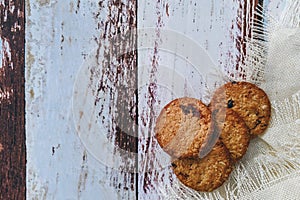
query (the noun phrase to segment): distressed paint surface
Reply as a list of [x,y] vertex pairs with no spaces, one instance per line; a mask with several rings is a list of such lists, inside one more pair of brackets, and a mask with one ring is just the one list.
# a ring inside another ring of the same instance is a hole
[[[30,0],[26,2],[27,19],[26,28],[26,101],[27,154],[27,193],[28,199],[90,199],[96,197],[100,199],[135,199],[136,194],[135,187],[135,174],[119,171],[99,161],[88,149],[79,138],[77,125],[73,119],[74,109],[73,104],[74,86],[77,79],[81,76],[80,72],[89,56],[96,49],[105,50],[109,53],[109,40],[114,34],[114,28],[127,28],[129,24],[135,27],[135,7],[134,2],[129,2],[130,9],[125,1],[55,1],[51,0],[47,1]],[[112,132],[110,136],[114,142],[127,148],[126,143],[113,138],[119,133]],[[134,35],[130,44],[122,43],[134,49]],[[133,75],[135,65],[128,62],[128,73],[133,67]],[[118,22],[119,15],[123,15],[122,22]],[[96,81],[100,81],[101,77],[97,77]],[[136,98],[132,93],[133,102]],[[125,106],[117,104],[119,108]],[[131,125],[134,129],[135,123]],[[128,13],[131,9],[133,13]],[[134,53],[132,58],[134,62]],[[113,60],[113,52],[111,56]]]
[[[171,170],[170,163],[171,158],[160,148],[154,136],[155,120],[164,106],[172,100],[179,97],[188,96],[200,99],[205,103],[209,103],[209,94],[206,94],[207,90],[206,73],[207,68],[213,70],[219,70],[230,78],[237,80],[251,79],[244,73],[244,69],[240,67],[246,53],[244,43],[246,38],[251,37],[250,23],[256,1],[218,1],[214,0],[206,1],[139,1],[139,10],[138,23],[140,28],[154,27],[154,34],[148,33],[149,37],[138,37],[140,49],[138,54],[140,91],[139,96],[139,174],[139,199],[190,198],[213,198],[208,195],[184,190]],[[203,60],[197,60],[197,57],[203,57]]]
[[24,117],[25,113],[24,80],[24,46],[25,28],[24,3],[22,0],[10,1],[6,0],[4,1],[0,1],[0,23],[1,27],[0,32],[1,39],[0,40],[1,45],[0,46],[0,95],[0,199],[25,199],[26,189],[25,191],[26,178],[25,174],[26,168],[25,126],[25,121]]
[[[205,91],[204,80],[199,70],[189,62],[192,58],[181,57],[176,54],[183,43],[179,40],[170,46],[164,46],[168,34],[183,39],[199,47],[199,52],[206,54],[210,60],[204,63],[223,70],[237,72],[228,76],[238,77],[244,69],[236,68],[242,60],[243,48],[240,39],[248,35],[248,28],[240,25],[247,25],[249,20],[239,16],[249,16],[253,12],[252,1],[219,1],[215,0],[188,1],[184,0],[174,1],[165,0],[159,1],[98,1],[88,0],[84,1],[68,0],[64,1],[46,0],[26,0],[26,119],[27,169],[27,199],[161,199],[169,197],[167,191],[171,191],[176,194],[182,192],[179,187],[172,189],[175,178],[170,169],[169,158],[165,156],[153,137],[155,118],[162,107],[169,101],[179,96],[189,95],[207,101],[206,96],[199,91]],[[86,121],[86,129],[93,125],[102,124],[105,128],[104,137],[113,148],[112,153],[103,155],[101,150],[104,146],[97,148],[96,138],[92,138],[92,145],[87,145],[83,136],[90,136],[93,132],[81,133],[84,122],[80,122],[80,116],[87,117],[94,114],[94,121]],[[73,104],[86,95],[80,86],[87,81],[86,77],[91,78],[91,102],[95,102],[93,113],[78,109],[86,106]],[[272,0],[268,7],[278,13],[283,1],[277,0],[279,6]],[[109,163],[110,158],[115,156],[119,163]],[[0,154],[5,151],[6,146],[0,144]],[[188,53],[183,55],[195,55],[195,52]],[[2,49],[7,44],[2,41]],[[136,31],[141,34],[137,39]],[[170,48],[164,51],[160,47]],[[139,103],[137,107],[137,92]],[[106,104],[102,101],[107,98]]]

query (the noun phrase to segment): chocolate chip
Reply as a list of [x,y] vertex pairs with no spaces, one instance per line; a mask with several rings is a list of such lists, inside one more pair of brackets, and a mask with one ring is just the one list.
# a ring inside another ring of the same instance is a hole
[[261,122],[262,121],[258,119],[257,121],[256,119],[256,125],[259,125]]
[[192,113],[193,116],[196,117],[200,118],[200,111],[192,104],[188,104],[187,106],[183,105],[180,105],[180,107],[184,114],[187,115],[191,113]]
[[188,106],[182,105],[180,105],[180,107],[182,111],[185,115],[188,115],[190,112],[190,108],[189,110]]
[[172,167],[176,168],[178,166],[174,163],[171,163]]
[[237,84],[237,82],[235,81],[231,81],[232,84]]
[[265,124],[261,124],[261,127],[267,127],[269,125],[267,124],[263,123]]
[[227,106],[228,108],[232,108],[234,105],[234,101],[230,99],[228,102]]

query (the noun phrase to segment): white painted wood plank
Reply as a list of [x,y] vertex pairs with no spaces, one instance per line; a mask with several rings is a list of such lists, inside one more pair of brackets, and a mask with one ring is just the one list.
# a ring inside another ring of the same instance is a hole
[[[171,158],[160,148],[154,136],[155,121],[160,111],[167,103],[176,98],[187,96],[197,98],[208,104],[210,95],[214,88],[214,81],[227,75],[235,80],[240,79],[241,69],[236,67],[242,62],[241,53],[243,47],[239,44],[242,37],[249,34],[243,31],[249,31],[248,24],[244,25],[247,29],[239,28],[239,23],[245,23],[251,19],[241,19],[244,9],[248,13],[253,12],[250,2],[246,4],[242,1],[219,1],[215,0],[205,1],[190,1],[182,0],[174,1],[164,0],[162,1],[139,1],[138,28],[148,33],[152,37],[139,37],[140,48],[138,53],[140,94],[139,107],[140,118],[139,129],[139,173],[139,193],[141,199],[173,199],[212,198],[213,194],[201,194],[182,186],[172,172],[170,165]],[[222,75],[216,79],[207,72],[221,73]],[[143,30],[148,27],[152,27],[155,31]]]
[[26,30],[26,118],[27,140],[27,199],[134,199],[135,192],[124,174],[99,161],[83,144],[77,133],[78,128],[73,119],[74,109],[72,105],[74,85],[79,72],[84,66],[89,55],[98,47],[101,36],[104,32],[104,23],[109,17],[109,1],[100,2],[91,0],[83,1],[68,0],[64,1],[48,0],[26,0],[27,17]]

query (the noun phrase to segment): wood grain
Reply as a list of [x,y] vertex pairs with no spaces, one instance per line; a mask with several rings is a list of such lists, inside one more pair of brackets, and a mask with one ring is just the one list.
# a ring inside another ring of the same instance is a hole
[[2,58],[0,69],[0,161],[1,165],[0,170],[0,199],[26,199],[26,158],[25,135],[25,102],[24,83],[25,79],[24,74],[25,59],[24,55],[25,39],[24,0],[17,0],[13,1],[5,0],[0,3],[1,45],[2,47],[1,52]]

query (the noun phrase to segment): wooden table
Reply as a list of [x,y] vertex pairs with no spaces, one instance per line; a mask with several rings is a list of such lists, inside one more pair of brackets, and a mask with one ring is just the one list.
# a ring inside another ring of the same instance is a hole
[[[202,94],[195,92],[203,87],[203,83],[198,83],[189,59],[175,53],[184,40],[202,49],[217,68],[236,73],[228,73],[229,78],[242,78],[243,70],[240,66],[246,53],[244,40],[251,35],[250,23],[257,4],[269,9],[276,18],[284,6],[284,0],[269,1],[245,0],[233,1],[159,0],[155,1],[113,0],[107,1],[81,0],[1,0],[0,5],[1,26],[0,105],[0,199],[159,199],[163,194],[157,183],[172,179],[166,171],[168,163],[155,160],[155,154],[158,147],[153,135],[156,113],[175,95],[191,95],[198,98],[203,98]],[[90,130],[102,132],[99,137],[105,139],[99,145],[96,138],[88,138]],[[86,95],[94,100],[93,110],[86,110],[85,99]],[[172,37],[177,38],[176,44],[163,49],[166,39],[171,41]],[[93,88],[89,94],[83,92],[89,88]],[[178,94],[172,94],[172,86]],[[106,144],[111,150],[103,150]],[[172,84],[165,86],[169,82],[161,80],[170,80]],[[177,76],[178,83],[171,79]],[[175,69],[178,73],[172,75]]]

